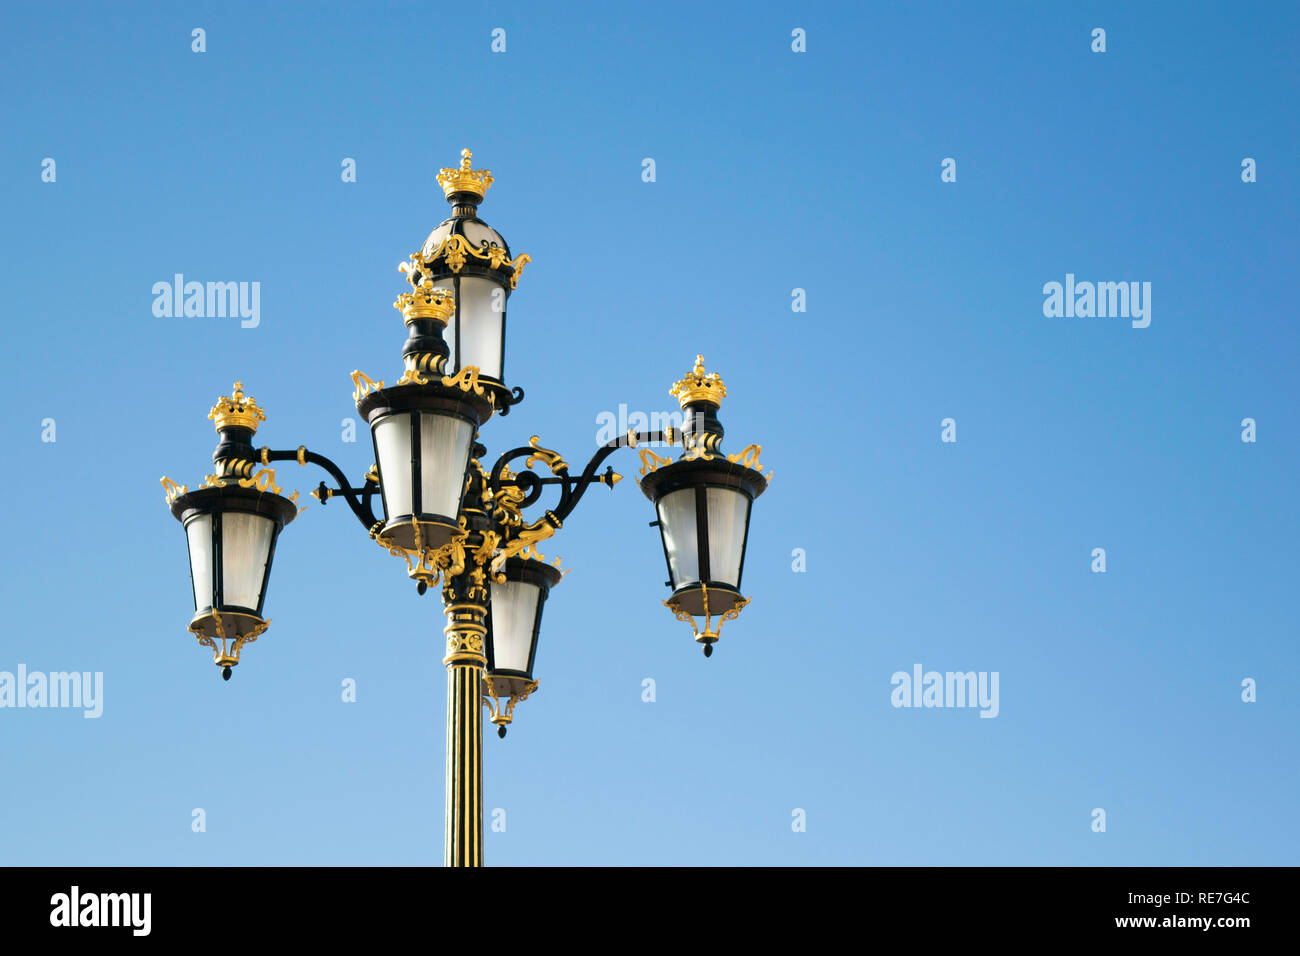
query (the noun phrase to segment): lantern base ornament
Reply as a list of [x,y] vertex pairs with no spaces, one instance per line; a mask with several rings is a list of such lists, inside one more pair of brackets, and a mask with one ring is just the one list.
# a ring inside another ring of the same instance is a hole
[[515,706],[537,691],[540,682],[536,680],[528,680],[505,676],[484,674],[482,689],[482,705],[489,709],[490,721],[498,727],[498,737],[505,738],[508,725],[512,722]]
[[[720,631],[723,624],[738,617],[739,613],[750,603],[750,599],[728,594],[724,598],[725,609],[720,614],[715,610],[711,615],[709,604],[709,589],[707,585],[700,585],[699,590],[702,607],[701,615],[705,618],[703,631],[698,625],[692,611],[686,609],[674,600],[664,601],[664,606],[670,610],[678,620],[689,623],[692,627],[694,639],[703,646],[704,657],[712,657],[713,646],[720,638]],[[718,615],[716,625],[712,621],[714,614]]]
[[229,680],[232,668],[239,664],[240,652],[244,645],[254,642],[269,626],[270,622],[251,614],[227,611],[224,616],[215,610],[210,610],[195,617],[188,629],[198,640],[200,644],[214,650],[214,664],[222,668],[222,680]]

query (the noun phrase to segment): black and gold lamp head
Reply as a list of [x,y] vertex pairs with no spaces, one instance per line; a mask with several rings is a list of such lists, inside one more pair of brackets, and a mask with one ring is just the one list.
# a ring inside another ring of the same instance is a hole
[[505,237],[478,216],[478,210],[494,180],[491,171],[471,169],[471,152],[465,148],[459,167],[442,168],[437,178],[453,213],[432,231],[419,250],[402,267],[417,285],[427,281],[450,292],[455,306],[446,323],[445,335],[448,351],[445,372],[451,376],[470,366],[476,368],[479,381],[493,394],[494,407],[504,415],[523,398],[523,390],[505,385],[505,342],[507,303],[530,257],[526,255],[513,256]]
[[[752,444],[738,454],[726,455],[721,448],[724,431],[717,414],[727,389],[718,373],[707,373],[700,355],[693,370],[669,390],[686,414],[681,437],[684,452],[678,460],[648,468],[640,483],[643,492],[655,505],[672,592],[665,604],[678,618],[691,624],[696,641],[703,645],[705,656],[710,656],[722,624],[737,616],[750,601],[740,593],[752,501],[765,491],[772,474],[763,475],[758,460],[762,447]],[[694,620],[703,617],[703,627]]]
[[183,526],[187,541],[195,612],[188,629],[205,646],[210,647],[225,680],[240,660],[241,648],[257,639],[270,625],[263,612],[276,542],[281,531],[299,513],[295,500],[280,495],[273,468],[255,469],[257,455],[251,440],[266,415],[251,396],[245,396],[240,382],[236,382],[231,395],[220,397],[209,413],[220,439],[213,455],[215,469],[193,493],[166,478],[162,479],[172,513]]
[[486,667],[483,680],[484,703],[489,706],[491,722],[498,726],[498,735],[505,738],[507,726],[511,723],[515,705],[537,690],[539,684],[533,676],[543,610],[550,592],[567,572],[559,569],[559,559],[551,565],[539,559],[513,556],[506,560],[502,569],[494,576],[490,585],[486,647]]

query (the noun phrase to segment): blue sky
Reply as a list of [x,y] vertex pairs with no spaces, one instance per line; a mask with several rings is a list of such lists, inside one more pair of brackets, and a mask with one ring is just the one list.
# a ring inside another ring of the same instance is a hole
[[[754,599],[708,661],[663,606],[665,569],[650,506],[632,482],[592,492],[547,549],[574,569],[548,603],[535,675],[542,681],[505,740],[485,738],[485,808],[506,810],[507,832],[487,834],[489,864],[1297,864],[1297,656],[1297,252],[1296,7],[1187,4],[456,6],[415,18],[408,6],[227,4],[31,7],[6,10],[1,180],[9,406],[0,435],[12,477],[1,577],[0,670],[104,672],[103,716],[90,721],[74,710],[0,709],[0,864],[432,864],[442,861],[444,675],[440,610],[339,506],[309,508],[280,539],[266,609],[274,623],[226,684],[185,628],[191,609],[183,534],[164,505],[160,474],[195,486],[211,465],[210,405],[238,377],[269,413],[260,441],[321,451],[360,477],[373,453],[340,440],[354,369],[395,378],[404,331],[391,302],[404,285],[395,268],[448,213],[434,176],[466,147],[497,177],[480,214],[533,260],[511,302],[506,370],[527,401],[482,431],[494,453],[538,435],[572,462],[587,459],[602,411],[675,409],[667,390],[701,352],[730,390],[721,412],[731,451],[757,441],[776,480],[755,507],[743,590]],[[261,322],[153,316],[151,286],[179,272],[194,280],[261,282]],[[923,668],[999,673],[1000,713],[891,707],[891,674]],[[1045,318],[1042,287],[1066,277],[1152,283],[1151,320]],[[323,476],[293,467],[279,476],[304,494]],[[957,160],[957,182],[940,182],[943,158]],[[357,182],[340,181],[343,158],[356,159]],[[357,681],[357,703],[340,701],[343,679]],[[206,30],[206,53],[191,52],[192,28]],[[955,419],[957,442],[940,441],[942,419]],[[1091,52],[1093,28],[1106,29],[1106,53]],[[612,463],[635,478],[635,455]]]

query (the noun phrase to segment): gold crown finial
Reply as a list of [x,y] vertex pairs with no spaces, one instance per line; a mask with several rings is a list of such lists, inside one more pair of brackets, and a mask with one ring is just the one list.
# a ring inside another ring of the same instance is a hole
[[702,355],[697,355],[696,363],[691,373],[681,380],[675,383],[669,393],[679,399],[680,406],[684,408],[691,402],[705,401],[720,406],[722,398],[726,396],[726,388],[719,374],[715,372],[706,374]]
[[461,151],[461,163],[459,168],[442,168],[437,178],[438,182],[444,190],[444,195],[449,201],[456,193],[470,193],[475,195],[481,200],[494,181],[490,170],[471,170],[471,151],[467,148]]
[[265,413],[251,396],[246,398],[240,381],[235,381],[231,396],[221,396],[210,411],[208,418],[213,420],[218,431],[227,427],[245,427],[255,432],[259,423],[266,420]]
[[[418,286],[413,283],[413,291],[399,295],[393,306],[401,312],[407,326],[417,319],[431,319],[440,322],[444,327],[455,311],[454,297],[451,291],[435,286],[429,277],[424,277]],[[408,280],[412,277],[408,272]]]

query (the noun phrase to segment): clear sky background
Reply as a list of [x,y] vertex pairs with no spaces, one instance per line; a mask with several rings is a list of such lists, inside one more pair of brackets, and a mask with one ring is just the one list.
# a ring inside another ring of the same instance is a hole
[[[183,533],[165,506],[161,474],[194,487],[211,468],[211,403],[238,377],[270,414],[258,442],[327,453],[358,479],[374,458],[367,442],[341,442],[355,368],[391,381],[400,369],[399,263],[449,212],[434,176],[466,147],[497,177],[480,214],[533,260],[511,301],[506,370],[527,401],[482,431],[494,454],[535,434],[576,463],[594,451],[600,412],[675,410],[667,390],[701,352],[730,390],[721,412],[731,451],[757,441],[776,479],[755,507],[743,588],[754,599],[707,660],[663,605],[665,570],[651,507],[631,480],[591,493],[547,548],[574,569],[548,603],[535,675],[542,681],[504,741],[485,736],[485,808],[506,810],[507,831],[486,836],[490,864],[1298,864],[1297,425],[1297,13],[1294,4],[645,4],[641,5],[8,5],[3,16],[2,248],[7,407],[0,430],[9,482],[0,570],[0,669],[103,671],[104,712],[0,709],[0,864],[438,864],[442,854],[445,683],[441,610],[339,505],[311,506],[280,539],[265,609],[274,622],[227,683],[185,628],[192,610]],[[194,280],[261,282],[261,324],[153,316],[151,286],[179,272]],[[1044,317],[1042,286],[1066,277],[1152,283],[1152,323]],[[1001,713],[891,707],[892,673],[923,668],[999,672]],[[279,478],[304,494],[324,475],[289,464]],[[939,181],[944,157],[957,159],[957,183]],[[191,53],[192,28],[206,29],[207,53]],[[1242,183],[1242,158],[1256,159],[1258,182]],[[791,52],[792,29],[807,30],[807,53]],[[340,181],[343,158],[356,159],[357,183]],[[940,442],[940,420],[952,417],[958,441]],[[1106,29],[1107,52],[1091,52],[1093,27]],[[1256,419],[1258,442],[1241,441],[1244,417]],[[1258,702],[1241,701],[1243,679],[1257,680]],[[43,158],[56,159],[57,182],[41,182]],[[343,679],[357,681],[357,703],[341,702]],[[611,462],[635,479],[635,454]]]

